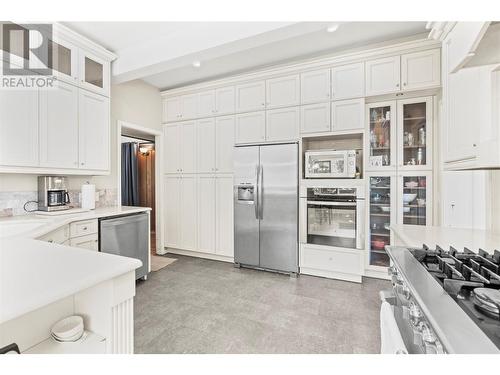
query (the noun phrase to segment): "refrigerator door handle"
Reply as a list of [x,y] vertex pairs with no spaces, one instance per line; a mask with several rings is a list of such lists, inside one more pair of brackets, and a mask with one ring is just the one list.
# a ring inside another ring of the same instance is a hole
[[258,165],[257,164],[255,168],[256,174],[256,183],[257,183],[255,196],[254,197],[254,201],[255,217],[258,221],[259,217],[259,203],[260,199],[259,182],[259,178],[260,166]]
[[258,202],[259,206],[259,218],[262,219],[263,219],[263,175],[263,169],[262,164],[259,168],[258,183],[258,194],[259,198]]

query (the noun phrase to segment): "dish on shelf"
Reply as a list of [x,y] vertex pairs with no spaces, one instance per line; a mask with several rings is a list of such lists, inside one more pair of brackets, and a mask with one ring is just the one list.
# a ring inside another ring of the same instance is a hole
[[426,202],[426,200],[421,198],[417,198],[417,205],[420,206],[425,206]]
[[380,207],[381,211],[385,213],[390,212],[390,206],[382,206]]
[[389,230],[390,230],[390,224],[389,223],[385,223],[384,225],[384,229]]
[[387,241],[381,240],[372,240],[371,243],[373,249],[379,250],[383,250],[385,248],[386,242]]
[[418,182],[416,181],[409,181],[405,183],[405,187],[410,188],[414,188],[418,187]]
[[414,200],[417,196],[417,194],[415,193],[404,193],[403,196],[403,202],[404,204],[408,204]]
[[404,206],[403,209],[403,213],[409,213],[410,211],[410,207],[406,206]]
[[82,316],[74,315],[63,319],[56,323],[51,329],[51,336],[56,340],[62,342],[68,342],[75,341],[81,338],[83,334],[84,330],[84,325]]

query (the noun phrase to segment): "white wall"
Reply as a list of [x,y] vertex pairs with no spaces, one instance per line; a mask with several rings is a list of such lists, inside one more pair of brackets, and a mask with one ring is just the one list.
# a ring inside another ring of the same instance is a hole
[[[150,128],[157,129],[161,129],[161,120],[162,112],[160,92],[157,88],[140,80],[137,80],[117,85],[112,85],[111,90],[111,174],[108,176],[75,176],[69,178],[70,189],[79,189],[82,183],[86,181],[90,181],[95,184],[98,189],[116,188],[117,174],[119,169],[116,158],[117,150],[116,142],[117,138],[116,132],[118,120],[124,121]],[[37,175],[10,174],[0,175],[0,192],[15,191],[37,191]]]
[[490,189],[491,197],[490,201],[491,205],[491,229],[496,232],[500,234],[500,173],[499,169],[494,171],[490,171]]

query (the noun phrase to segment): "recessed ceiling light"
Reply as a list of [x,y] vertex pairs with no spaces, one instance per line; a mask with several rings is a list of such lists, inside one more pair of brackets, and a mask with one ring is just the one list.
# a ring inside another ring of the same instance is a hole
[[192,66],[196,68],[199,68],[201,66],[201,62],[197,60],[195,61],[193,61]]
[[336,31],[339,27],[339,25],[337,24],[333,24],[335,25],[332,25],[328,27],[327,27],[326,31],[330,33],[332,33]]

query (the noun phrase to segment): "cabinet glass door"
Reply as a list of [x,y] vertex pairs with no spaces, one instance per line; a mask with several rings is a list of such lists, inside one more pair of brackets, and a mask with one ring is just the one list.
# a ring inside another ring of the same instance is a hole
[[429,182],[430,178],[426,175],[405,175],[400,178],[402,193],[400,199],[401,209],[400,216],[402,213],[402,224],[413,225],[429,225],[428,216],[430,213],[430,194],[428,193],[430,190]]
[[402,147],[400,165],[408,169],[416,169],[430,167],[430,130],[429,107],[432,103],[427,100],[413,100],[399,101],[399,115],[402,126],[400,140]]
[[368,132],[369,154],[367,168],[371,170],[386,169],[391,166],[396,164],[392,154],[393,144],[395,140],[395,135],[393,129],[392,116],[394,115],[393,106],[389,103],[369,107],[369,127]]
[[85,74],[84,78],[85,82],[93,85],[100,88],[103,88],[103,64],[100,63],[86,56],[84,61],[85,65]]
[[109,63],[97,57],[87,53],[84,51],[80,51],[80,57],[79,61],[80,71],[80,84],[87,89],[108,96],[109,94]]
[[385,267],[389,266],[389,258],[385,250],[385,245],[391,245],[390,226],[394,207],[391,203],[391,184],[393,177],[389,176],[369,176],[370,199],[369,212],[369,247],[370,251],[369,264],[372,266],[381,266]]

